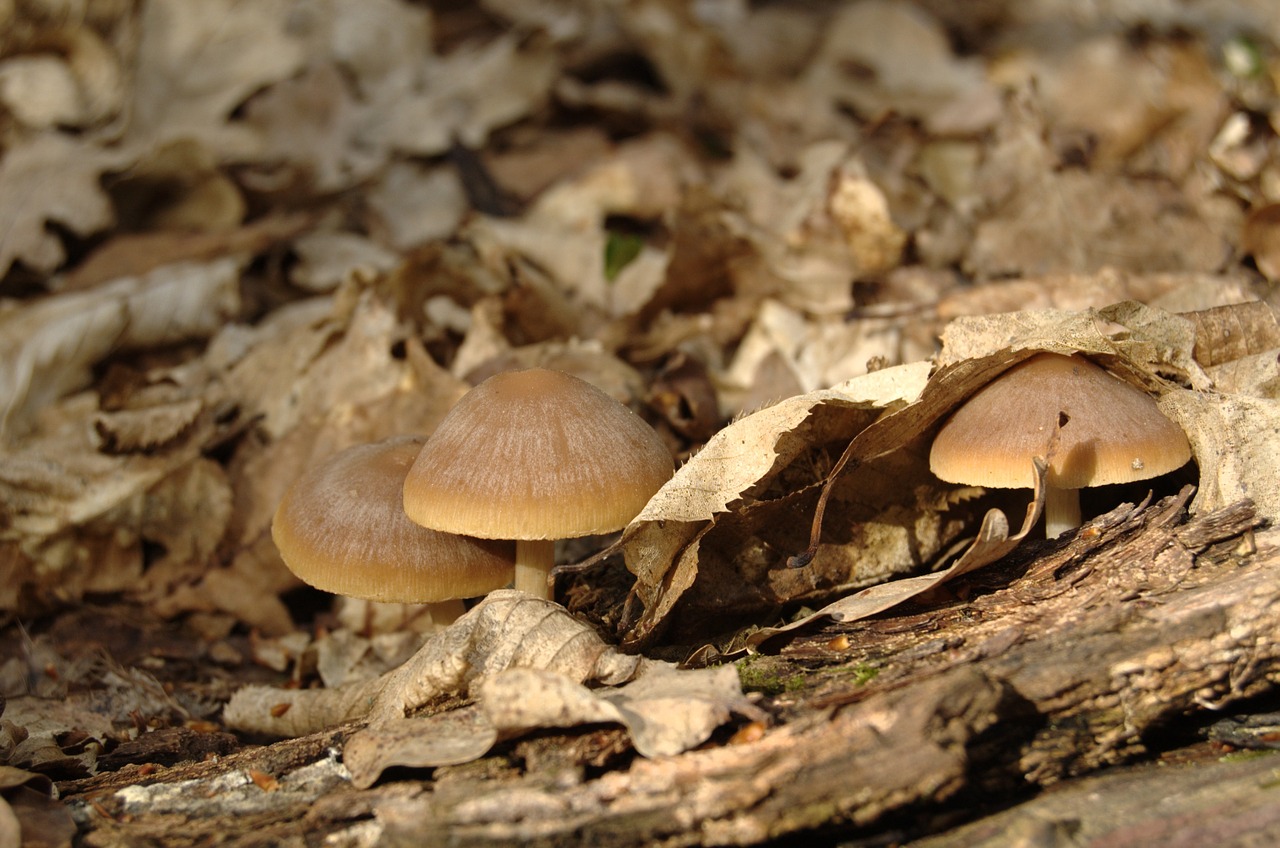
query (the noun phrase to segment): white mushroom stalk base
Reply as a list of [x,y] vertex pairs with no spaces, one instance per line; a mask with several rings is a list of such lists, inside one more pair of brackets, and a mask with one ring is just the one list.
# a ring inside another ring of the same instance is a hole
[[555,540],[517,540],[514,579],[514,588],[538,598],[551,600],[551,588],[549,582],[549,574],[555,563]]
[[1046,538],[1052,539],[1071,529],[1079,526],[1081,522],[1080,496],[1079,489],[1062,489],[1046,485],[1045,494],[1045,530]]

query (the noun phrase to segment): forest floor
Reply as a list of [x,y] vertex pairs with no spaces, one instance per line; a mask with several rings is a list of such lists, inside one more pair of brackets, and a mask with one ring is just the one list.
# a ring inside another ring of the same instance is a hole
[[[1177,2],[811,2],[274,0],[0,1],[0,846],[682,845],[1241,845],[1280,841],[1280,403],[1280,23],[1269,0]],[[422,605],[337,598],[294,577],[271,540],[272,515],[294,481],[342,449],[405,434],[428,437],[469,388],[503,370],[537,366],[572,372],[651,423],[678,470],[622,532],[560,542],[553,604],[501,589],[448,625]],[[1146,393],[1186,436],[1192,461],[1154,478],[1084,491],[1082,525],[1046,540],[1044,465],[1022,491],[943,482],[930,471],[930,444],[948,414],[1005,371],[1041,351],[1081,354]]]

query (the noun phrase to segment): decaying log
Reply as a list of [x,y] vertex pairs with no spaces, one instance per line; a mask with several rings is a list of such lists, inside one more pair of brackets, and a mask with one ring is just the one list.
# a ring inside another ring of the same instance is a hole
[[[912,838],[951,826],[993,789],[1005,800],[1034,795],[1039,785],[1060,784],[1043,798],[1063,797],[1086,773],[1142,755],[1160,730],[1197,724],[1227,705],[1274,690],[1280,669],[1280,532],[1258,532],[1247,504],[1184,522],[1185,493],[1149,508],[1123,507],[1086,526],[1071,540],[1044,542],[962,582],[954,596],[869,621],[827,627],[781,647],[750,665],[753,680],[768,672],[782,682],[760,701],[777,719],[775,726],[723,737],[684,755],[646,760],[618,753],[616,732],[590,728],[560,734],[563,749],[582,752],[575,760],[523,758],[518,743],[470,765],[396,774],[363,792],[322,781],[309,808],[291,787],[275,816],[259,805],[250,817],[237,812],[245,797],[208,797],[197,814],[148,809],[145,794],[130,795],[130,826],[92,827],[86,845],[123,845],[142,832],[155,839],[180,817],[184,845],[215,832],[225,845],[250,846],[300,831],[327,835],[337,844],[426,845],[592,845],[596,846],[748,844],[818,829]],[[976,842],[1043,826],[1050,835],[1121,828],[1128,808],[1105,791],[1094,803],[1047,814],[1034,805],[991,829],[971,831]],[[1209,794],[1216,782],[1253,779],[1238,772],[1189,773],[1176,788],[1138,785],[1170,777],[1155,769],[1125,773],[1134,792],[1186,791],[1204,817],[1219,816],[1222,829],[1199,833],[1230,833],[1228,818],[1243,810],[1260,829],[1275,825],[1246,792],[1239,804]],[[123,802],[98,792],[98,806],[115,812]]]
[[1280,756],[1268,755],[1205,762],[1147,764],[1081,780],[1005,811],[936,836],[912,842],[913,848],[999,848],[1011,845],[1044,846],[1106,845],[1112,848],[1146,848],[1151,845],[1190,846],[1269,845],[1280,843],[1280,806],[1275,797],[1280,777]]
[[[1198,711],[1214,710],[1274,687],[1280,673],[1280,559],[1272,547],[1244,557],[1254,519],[1246,503],[1181,525],[1186,492],[1147,510],[1124,506],[1090,524],[1070,543],[1050,548],[1031,561],[1029,571],[988,593],[929,612],[854,626],[845,634],[853,645],[845,662],[878,668],[876,682],[860,691],[844,687],[812,701],[815,706],[862,698],[883,686],[910,685],[937,671],[964,664],[1008,685],[1026,702],[1027,714],[1019,719],[1031,732],[1017,768],[1033,783],[1048,783],[1142,754],[1144,735],[1161,724]],[[1208,550],[1217,540],[1230,540],[1222,550]],[[1008,571],[978,579],[1003,580]]]

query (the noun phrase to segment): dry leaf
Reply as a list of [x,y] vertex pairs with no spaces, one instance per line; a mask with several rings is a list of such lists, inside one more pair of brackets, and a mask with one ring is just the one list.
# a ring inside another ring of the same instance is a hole
[[51,287],[56,291],[67,292],[87,289],[122,278],[141,276],[162,266],[206,262],[230,255],[257,255],[298,234],[312,225],[312,216],[303,212],[261,217],[233,231],[195,233],[166,231],[116,234],[74,267],[59,276]]
[[[492,593],[459,620],[432,638],[403,666],[370,682],[334,690],[279,690],[254,685],[237,691],[223,713],[228,727],[275,736],[299,736],[351,720],[367,718],[379,724],[396,719],[440,696],[465,692],[476,681],[508,668],[534,668],[557,672],[576,682],[596,681],[609,686],[629,680],[645,662],[641,658],[619,654],[604,643],[592,629],[572,618],[561,606],[511,590],[502,590]],[[273,707],[284,702],[293,706],[281,715],[273,715]]]
[[626,267],[612,283],[605,276],[606,218],[610,215],[624,215],[646,221],[655,220],[680,205],[683,187],[693,167],[688,153],[671,138],[661,135],[620,147],[606,162],[569,178],[543,192],[520,219],[481,218],[473,222],[465,232],[485,250],[498,249],[529,258],[552,277],[558,289],[583,306],[602,309],[615,316],[631,315],[648,302],[668,271],[667,251],[658,251]]
[[771,294],[789,306],[815,315],[841,315],[853,307],[848,280],[878,275],[897,264],[907,236],[893,220],[885,193],[868,176],[866,166],[843,141],[824,141],[806,147],[797,153],[797,175],[784,180],[771,165],[748,149],[739,152],[721,178],[720,190],[728,196],[743,198],[745,221],[729,214],[735,230],[754,247],[769,272],[768,291],[756,291],[760,283],[740,282],[738,287],[753,294]]
[[207,264],[182,264],[160,268],[139,277],[122,279],[90,291],[53,296],[0,317],[4,340],[0,344],[0,435],[10,437],[29,428],[35,412],[65,394],[90,382],[90,369],[109,353],[120,348],[154,346],[208,336],[239,309],[239,260],[226,257]]
[[655,496],[624,532],[623,541],[627,565],[637,578],[637,590],[646,612],[630,638],[636,641],[647,639],[697,577],[696,555],[690,549],[715,518],[729,512],[733,506],[752,502],[751,493],[767,486],[812,444],[829,442],[833,431],[855,432],[873,422],[883,411],[917,398],[930,368],[926,362],[876,372],[829,389],[791,398],[739,420],[715,435]]
[[1280,349],[1280,321],[1274,308],[1262,300],[1191,312],[1183,315],[1195,324],[1195,342],[1193,356],[1200,365],[1207,368]]
[[672,756],[704,743],[734,712],[757,716],[759,712],[742,694],[736,668],[730,664],[713,669],[683,670],[659,662],[648,666],[634,680],[616,688],[590,689],[565,674],[540,668],[514,667],[483,678],[475,688],[478,704],[423,718],[392,719],[356,733],[344,750],[344,761],[351,771],[354,785],[369,787],[385,769],[395,766],[430,767],[463,763],[483,757],[496,742],[542,728],[563,728],[614,722],[627,728],[637,752],[646,757]]
[[945,322],[964,315],[983,315],[1034,310],[1082,311],[1102,308],[1115,303],[1132,300],[1177,312],[1208,308],[1251,298],[1241,285],[1234,285],[1220,276],[1196,273],[1134,273],[1108,267],[1089,274],[1050,274],[1031,278],[989,281],[947,291],[937,304],[938,316]]
[[1251,210],[1244,223],[1240,241],[1240,248],[1244,253],[1252,255],[1260,271],[1273,283],[1280,278],[1280,204],[1269,204],[1264,206]]
[[467,763],[483,757],[499,739],[499,734],[478,706],[470,705],[429,716],[393,719],[355,733],[343,748],[343,762],[350,771],[352,784],[358,788],[367,788],[373,785],[384,770],[394,767],[426,768]]
[[461,180],[453,168],[445,166],[425,168],[409,162],[396,162],[387,167],[378,183],[368,192],[367,199],[373,219],[369,227],[387,247],[403,252],[427,243],[445,240],[453,234],[470,208]]
[[933,134],[973,134],[988,128],[1000,117],[1000,100],[977,61],[955,57],[943,28],[928,14],[913,6],[873,0],[844,6],[826,28],[824,43],[808,70],[808,85],[832,93],[835,102],[847,102],[863,117],[872,121],[891,111],[921,120]]
[[1123,175],[1058,166],[1058,158],[1044,138],[1040,117],[1025,107],[1000,125],[1000,134],[977,177],[989,211],[981,217],[964,260],[965,268],[980,278],[1041,275],[1058,272],[1092,273],[1109,266],[1132,271],[1217,271],[1228,257],[1229,245],[1240,224],[1240,212],[1210,196],[1197,197],[1172,182],[1133,179]]
[[6,801],[0,798],[0,843],[11,845],[20,845],[22,840],[22,826],[17,816]]
[[782,626],[762,628],[751,633],[744,642],[746,648],[755,648],[777,635],[793,631],[825,618],[841,622],[851,622],[883,612],[935,588],[950,580],[999,560],[1015,548],[1031,532],[1043,509],[1044,495],[1043,488],[1046,465],[1037,460],[1035,493],[1026,511],[1021,529],[1011,536],[1007,517],[997,509],[986,513],[975,537],[957,559],[943,571],[895,580],[874,586],[844,597],[810,614]]
[[[1040,82],[1048,120],[1058,133],[1079,133],[1091,139],[1091,167],[1109,173],[1147,146],[1164,146],[1163,155],[1155,159],[1167,177],[1181,178],[1197,152],[1205,150],[1227,106],[1221,87],[1199,45],[1171,43],[1157,40],[1137,46],[1117,32],[1074,43],[1061,55],[1044,55],[1031,71]],[[1119,78],[1127,82],[1122,86],[1111,83]]]
[[0,63],[0,101],[19,122],[30,128],[44,130],[59,126],[83,125],[85,114],[76,80],[66,63],[52,55],[33,55],[10,58]]
[[[358,143],[360,115],[358,102],[347,86],[340,66],[318,60],[300,74],[274,85],[252,99],[245,108],[245,122],[256,131],[261,140],[263,159],[276,165],[268,174],[250,174],[247,179],[251,184],[275,189],[281,182],[279,169],[288,168],[297,180],[317,192],[339,191],[371,176],[385,163],[386,150]],[[356,4],[344,3],[345,8]]]
[[387,86],[377,92],[377,102],[365,119],[365,131],[379,137],[391,148],[406,153],[423,156],[437,155],[447,150],[456,141],[471,149],[483,149],[491,131],[521,119],[547,100],[556,71],[555,57],[547,45],[536,41],[526,42],[514,34],[504,34],[483,45],[467,44],[447,56],[434,58],[416,70],[416,77],[406,88]]
[[0,274],[6,274],[14,262],[19,261],[36,272],[50,272],[63,263],[66,254],[58,236],[47,229],[46,224],[56,223],[81,236],[88,236],[114,224],[115,216],[110,203],[99,182],[103,173],[122,166],[126,160],[121,154],[104,150],[54,133],[45,133],[8,147],[0,160]]
[[495,728],[504,736],[540,727],[564,727],[596,723],[620,723],[626,727],[638,752],[647,757],[669,756],[683,752],[707,740],[714,729],[727,721],[732,711],[755,715],[756,711],[742,694],[736,668],[729,666],[699,670],[683,670],[664,664],[649,664],[633,680],[615,688],[589,689],[561,674],[526,668],[509,669],[481,681],[478,691],[481,708]]
[[397,264],[397,256],[365,237],[352,232],[316,230],[302,236],[294,242],[293,248],[300,261],[290,272],[290,281],[307,291],[316,293],[331,292],[354,275],[370,278],[391,271]]
[[304,63],[303,43],[290,32],[289,15],[292,4],[286,0],[264,0],[247,5],[233,0],[215,0],[194,5],[177,0],[157,0],[146,5],[139,22],[141,37],[133,75],[132,100],[126,142],[140,154],[169,141],[192,138],[222,156],[243,157],[255,153],[261,145],[247,125],[230,122],[228,117],[255,91],[293,75]]

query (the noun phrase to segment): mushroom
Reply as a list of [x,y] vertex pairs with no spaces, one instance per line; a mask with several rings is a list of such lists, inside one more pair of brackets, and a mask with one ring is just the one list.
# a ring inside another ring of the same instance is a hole
[[272,521],[272,537],[289,570],[308,584],[325,591],[378,602],[428,603],[434,621],[449,624],[466,610],[462,601],[506,586],[513,578],[514,544],[469,538],[422,528],[403,513],[401,493],[406,473],[422,446],[423,437],[403,436],[346,449],[296,479],[279,505]]
[[1010,369],[974,394],[944,422],[931,447],[930,464],[933,473],[946,482],[997,488],[1032,487],[1032,457],[1046,458],[1046,535],[1051,538],[1080,524],[1079,488],[1148,479],[1178,469],[1190,459],[1190,446],[1183,431],[1161,413],[1154,399],[1135,386],[1121,380],[1081,356],[1041,352]]
[[495,374],[468,392],[445,417],[423,447],[404,483],[404,510],[412,520],[432,529],[484,538],[516,540],[515,589],[549,599],[548,575],[555,562],[555,540],[612,532],[626,525],[673,474],[672,456],[652,428],[631,410],[588,382],[562,372],[535,368]]

